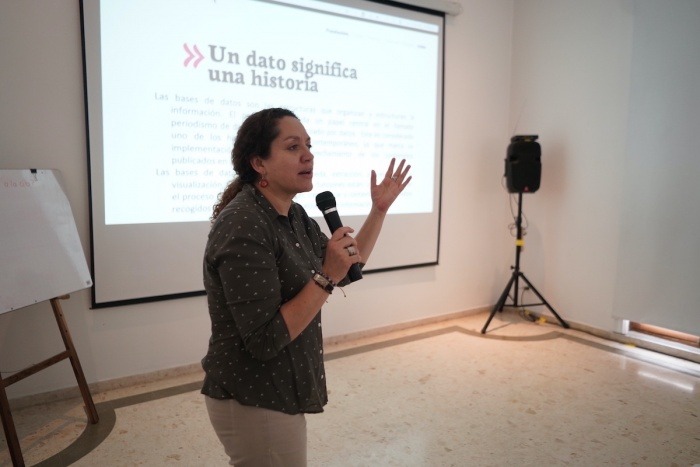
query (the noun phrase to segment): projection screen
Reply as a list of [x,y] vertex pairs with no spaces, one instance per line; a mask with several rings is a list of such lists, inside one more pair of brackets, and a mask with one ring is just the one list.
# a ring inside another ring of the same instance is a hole
[[365,272],[432,265],[438,262],[442,136],[444,14],[426,10],[360,0],[330,2],[311,0],[82,0],[81,5],[85,62],[86,112],[90,174],[93,308],[202,294],[202,255],[216,198],[233,176],[229,154],[237,128],[245,117],[265,107],[284,107],[296,112],[311,137],[314,156],[314,190],[294,198],[328,232],[314,201],[318,192],[333,191],[343,223],[358,230],[370,208],[370,170],[382,176],[392,157],[408,159],[414,178],[387,216],[383,232]]

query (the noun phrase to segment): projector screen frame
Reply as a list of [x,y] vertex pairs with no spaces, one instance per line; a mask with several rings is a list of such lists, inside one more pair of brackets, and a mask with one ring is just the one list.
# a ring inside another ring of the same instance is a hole
[[[93,171],[97,165],[93,159],[93,145],[103,145],[102,134],[93,130],[97,127],[90,123],[96,111],[102,112],[101,102],[96,106],[93,97],[91,102],[89,86],[90,74],[95,71],[88,71],[88,53],[86,43],[86,28],[93,27],[85,22],[85,3],[95,3],[91,0],[81,0],[80,4],[83,53],[83,68],[85,87],[86,136],[88,160],[88,181],[90,217],[90,262],[93,273],[92,297],[92,308],[103,308],[205,295],[203,287],[199,288],[159,294],[153,293],[124,298],[101,299],[97,296],[98,278],[96,273],[96,257],[100,255],[96,247],[95,236],[103,226],[96,225],[95,213],[96,203],[104,203],[104,195],[93,183]],[[399,265],[371,267],[372,261],[362,273],[367,274],[433,266],[439,264],[442,189],[444,94],[444,70],[445,20],[443,12],[393,1],[380,1],[364,0],[364,3],[374,3],[432,15],[441,18],[439,53],[439,101],[439,111],[436,116],[439,126],[435,132],[437,149],[434,162],[435,166],[435,184],[433,188],[435,225],[435,252],[434,259]],[[321,214],[306,208],[310,215],[326,230]],[[323,185],[314,177],[314,193],[334,186]],[[356,228],[360,226],[354,223],[355,216],[342,216],[345,223]],[[386,166],[373,167],[381,176]],[[200,238],[202,254],[206,236],[206,232]],[[339,199],[339,212],[343,215],[343,202]],[[310,131],[313,142],[315,136],[310,125],[306,125]],[[404,214],[394,214],[389,213],[398,220]],[[305,119],[300,116],[303,124]],[[161,240],[155,237],[155,241]]]

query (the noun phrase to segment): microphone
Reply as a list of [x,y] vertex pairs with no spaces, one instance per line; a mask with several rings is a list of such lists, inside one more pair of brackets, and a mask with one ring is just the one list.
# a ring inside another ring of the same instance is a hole
[[[318,194],[316,197],[316,202],[317,206],[322,213],[332,234],[338,228],[343,227],[336,206],[336,201],[334,196],[329,190]],[[348,276],[351,282],[352,282],[362,279],[362,273],[358,264],[353,262],[348,272]]]

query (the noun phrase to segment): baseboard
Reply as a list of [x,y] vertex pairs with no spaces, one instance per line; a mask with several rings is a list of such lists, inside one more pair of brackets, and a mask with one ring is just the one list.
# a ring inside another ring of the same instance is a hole
[[409,321],[370,329],[362,331],[324,338],[324,345],[337,345],[361,339],[370,338],[417,327],[433,324],[474,315],[491,310],[492,307],[481,307],[468,310]]
[[[177,367],[87,384],[94,399],[101,393],[142,384],[149,384],[153,382],[178,376],[201,373],[203,378],[203,371],[199,362]],[[380,335],[424,325],[432,324],[480,313],[491,308],[483,307],[454,313],[442,315],[371,329],[364,331],[335,336],[323,340],[325,345],[330,346],[345,343],[362,338],[373,337]],[[13,410],[81,397],[80,393],[77,386],[9,399]]]
[[[177,367],[103,381],[87,384],[94,401],[97,403],[97,396],[102,393],[123,388],[136,386],[142,384],[149,384],[158,381],[168,379],[179,376],[201,373],[203,378],[203,371],[200,363],[195,363]],[[9,401],[13,410],[17,410],[28,407],[47,404],[82,397],[77,385],[75,386],[31,395],[23,396],[11,399]]]
[[[622,334],[612,331],[607,331],[600,329],[581,323],[571,321],[567,319],[566,321],[572,329],[586,333],[603,339],[652,351],[662,354],[690,361],[696,363],[700,363],[700,349],[695,347],[672,341],[659,338],[641,333],[631,331],[626,334]],[[555,318],[546,314],[535,313],[529,310],[529,313],[537,319],[543,319],[550,324],[560,324]]]
[[[606,331],[583,324],[567,320],[567,324],[573,329],[607,340],[650,350],[663,354],[691,361],[700,364],[700,350],[680,344],[660,342],[638,333],[623,335],[610,331]],[[430,317],[331,337],[324,339],[324,346],[341,345],[355,340],[375,337],[390,333],[427,325],[434,324],[490,311],[492,307],[480,307],[464,311]],[[179,376],[203,374],[201,364],[197,362],[192,364],[94,383],[88,385],[93,398],[102,393],[127,387],[132,387],[141,384],[149,384],[154,382]],[[69,388],[61,389],[33,395],[23,396],[10,400],[13,410],[81,397],[77,386]],[[549,315],[528,312],[537,319],[542,319],[549,323],[559,325],[558,321]]]

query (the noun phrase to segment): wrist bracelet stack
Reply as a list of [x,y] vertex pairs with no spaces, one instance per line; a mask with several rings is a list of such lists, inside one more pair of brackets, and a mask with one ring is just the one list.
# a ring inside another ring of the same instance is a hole
[[333,290],[336,285],[336,283],[332,281],[329,276],[326,275],[322,272],[316,272],[312,278],[315,283],[325,291],[330,294],[332,294]]

